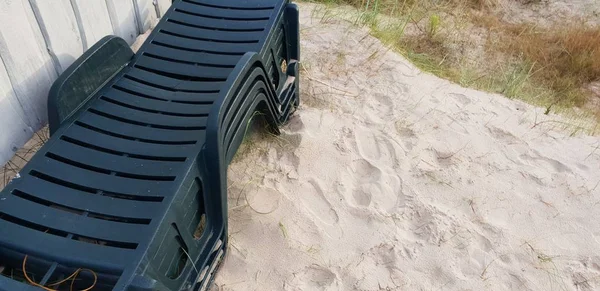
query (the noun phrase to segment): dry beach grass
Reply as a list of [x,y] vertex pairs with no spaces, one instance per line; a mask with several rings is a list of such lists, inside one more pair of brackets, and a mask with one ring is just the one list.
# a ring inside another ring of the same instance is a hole
[[[496,93],[546,107],[547,111],[566,112],[573,116],[600,116],[599,96],[597,88],[600,77],[600,3],[590,0],[583,0],[566,7],[568,2],[558,0],[540,1],[468,0],[419,1],[409,0],[320,0],[332,7],[347,4],[356,7],[357,11],[335,12],[325,10],[319,13],[326,19],[332,14],[343,14],[348,19],[356,15],[354,23],[369,26],[374,35],[409,59],[420,69],[469,87]],[[546,9],[552,16],[543,14]]]

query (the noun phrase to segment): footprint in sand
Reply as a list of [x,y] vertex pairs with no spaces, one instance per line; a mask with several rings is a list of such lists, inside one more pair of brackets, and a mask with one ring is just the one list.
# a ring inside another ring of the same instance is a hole
[[562,172],[573,173],[573,171],[566,165],[554,159],[544,156],[538,152],[532,149],[531,153],[521,154],[520,157],[521,159],[535,162],[540,161],[544,162],[552,167],[555,171],[556,172]]
[[403,194],[403,184],[402,180],[399,175],[394,172],[384,174],[381,185],[381,189],[379,195],[374,196],[373,200],[373,204],[378,208],[384,210],[389,213],[396,212],[398,208],[404,207],[405,202]]
[[398,251],[396,249],[396,243],[383,243],[371,249],[371,251],[378,262],[378,265],[384,266],[389,269],[396,266],[399,259]]
[[404,204],[402,189],[402,180],[391,168],[383,172],[381,168],[364,159],[360,159],[353,162],[347,173],[342,175],[337,189],[342,195],[346,197],[350,205],[356,207],[371,207],[388,212],[392,212],[399,206]]
[[373,131],[369,131],[362,129],[358,129],[354,135],[355,139],[355,146],[360,156],[368,160],[379,160],[382,154],[380,147],[379,142],[377,138],[373,133]]
[[352,181],[350,187],[344,187],[342,192],[351,206],[360,207],[371,207],[388,212],[393,211],[397,206],[398,202],[402,202],[400,198],[402,194],[402,182],[395,169],[399,164],[397,148],[391,141],[391,139],[380,132],[366,129],[367,128],[358,128],[344,137],[349,148],[354,148],[356,152],[361,158],[353,161],[349,168],[348,173],[340,180]]
[[[394,118],[396,112],[394,103],[390,97],[391,96],[396,96],[402,93],[392,92],[375,92],[365,100],[365,108],[364,106],[366,112],[365,117],[370,121],[374,123],[385,123]],[[403,88],[400,92],[404,92]]]
[[279,206],[281,195],[277,190],[267,187],[254,187],[247,192],[245,197],[249,206],[251,207],[251,209],[261,214],[266,214],[274,212]]
[[370,206],[373,196],[377,196],[381,191],[378,184],[372,183],[366,183],[362,184],[355,188],[352,194],[355,203],[360,206]]
[[293,133],[299,132],[303,131],[303,130],[305,127],[301,117],[298,115],[292,115],[287,124],[285,128],[286,129]]
[[364,183],[356,185],[352,194],[352,196],[356,205],[365,207],[368,206],[372,206],[376,208],[390,213],[394,211],[395,208],[404,204],[404,200],[402,198],[402,186],[400,178],[396,175],[384,174],[379,182],[375,183]]
[[397,151],[395,145],[391,142],[391,138],[377,132],[360,128],[355,131],[354,140],[354,144],[360,157],[365,159],[387,167],[395,167],[399,162]]
[[452,97],[461,104],[463,105],[467,105],[471,103],[472,101],[466,95],[457,93],[450,93],[449,95]]
[[364,278],[360,279],[356,278],[351,283],[357,290],[409,290],[400,287],[407,287],[410,283],[409,278],[399,270],[401,258],[398,243],[394,241],[395,242],[383,243],[372,248],[360,258],[358,264],[354,267],[355,269],[353,273],[362,274]]
[[290,285],[293,286],[293,290],[332,290],[336,289],[337,282],[337,278],[336,274],[329,269],[319,265],[314,264],[305,268],[301,271],[295,274],[294,278]]
[[514,144],[521,143],[522,141],[511,133],[504,129],[493,126],[489,125],[491,126],[486,126],[488,130],[493,137],[501,142],[506,142],[509,144]]
[[404,84],[396,83],[394,87],[379,88],[377,92],[373,92],[369,97],[364,100],[365,117],[368,121],[379,124],[386,123],[396,118],[401,112],[395,105],[394,99],[404,98],[409,90],[409,86]]
[[319,184],[318,180],[311,178],[309,180],[302,183],[298,192],[301,200],[304,206],[316,217],[325,224],[332,225],[338,222],[339,218],[336,211],[333,208],[331,204],[324,194],[322,188]]
[[576,164],[579,169],[587,172],[588,170],[589,172],[589,167],[586,165],[579,163]]
[[402,144],[403,144],[406,151],[410,151],[413,149],[416,144],[416,135],[414,131],[410,128],[405,126],[402,123],[398,122],[395,125],[396,130],[399,135],[400,135]]
[[376,182],[380,181],[382,172],[380,168],[365,159],[359,159],[352,162],[350,169],[354,177],[354,180],[362,183],[371,182]]

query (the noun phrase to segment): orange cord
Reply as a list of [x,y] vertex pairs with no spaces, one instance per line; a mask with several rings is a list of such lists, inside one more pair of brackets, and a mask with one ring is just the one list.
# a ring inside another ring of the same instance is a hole
[[75,280],[78,274],[82,271],[87,271],[91,273],[94,277],[94,281],[92,285],[89,287],[85,289],[80,290],[83,291],[88,291],[95,287],[95,286],[97,282],[97,277],[96,273],[91,270],[87,269],[79,269],[74,273],[75,275],[75,276],[72,281],[70,286],[70,290],[73,291],[73,286],[75,282]]
[[25,255],[22,265],[22,270],[24,274],[25,278],[30,284],[41,288],[47,291],[58,291],[55,289],[48,288],[42,285],[35,282],[31,279],[29,277],[26,271],[26,263],[28,256],[29,255]]
[[78,269],[68,277],[62,280],[55,282],[56,283],[47,284],[47,286],[54,286],[59,285],[72,279],[81,269]]
[[[97,276],[95,272],[89,269],[83,269],[79,268],[69,276],[66,278],[57,282],[47,285],[50,286],[56,286],[68,281],[72,280],[70,287],[70,290],[73,291],[73,286],[77,277],[81,271],[87,271],[91,273],[94,277],[94,281],[92,285],[85,289],[79,291],[88,291],[95,287],[97,280]],[[28,275],[26,271],[26,262],[29,255],[25,255],[22,265],[22,270],[24,274],[25,278],[30,284],[41,288],[47,291],[59,291],[56,289],[52,289],[37,283],[32,280]]]

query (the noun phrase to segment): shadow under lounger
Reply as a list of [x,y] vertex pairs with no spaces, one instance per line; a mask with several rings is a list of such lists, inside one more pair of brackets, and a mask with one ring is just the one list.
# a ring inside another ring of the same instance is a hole
[[[107,36],[91,48],[60,76],[51,89],[49,100],[50,139],[0,194],[0,287],[0,291],[41,290],[34,284],[46,286],[47,290],[69,290],[72,281],[74,290],[122,290],[138,291],[161,290],[205,290],[227,249],[227,213],[226,170],[244,136],[247,122],[258,110],[275,133],[299,104],[298,91],[299,32],[297,7],[283,0],[236,1],[232,0],[178,0],[173,4],[135,56],[121,38]],[[58,285],[51,284],[65,279],[78,270],[77,278]],[[31,282],[22,273],[24,267]]]

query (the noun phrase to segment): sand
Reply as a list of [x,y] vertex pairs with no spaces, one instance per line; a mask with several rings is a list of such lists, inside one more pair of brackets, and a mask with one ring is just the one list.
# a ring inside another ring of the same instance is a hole
[[265,134],[261,127],[250,135],[229,168],[229,251],[212,290],[600,290],[600,174],[600,138],[582,134],[575,121],[552,115],[544,115],[544,109],[496,95],[465,88],[420,71],[399,55],[389,50],[364,29],[320,14],[323,7],[301,4],[302,63],[301,106],[278,137]]
[[600,26],[600,1],[596,0],[502,0],[497,0],[497,12],[503,15],[504,20],[515,23],[530,22],[542,27],[559,23],[569,22],[574,20],[592,26]]

